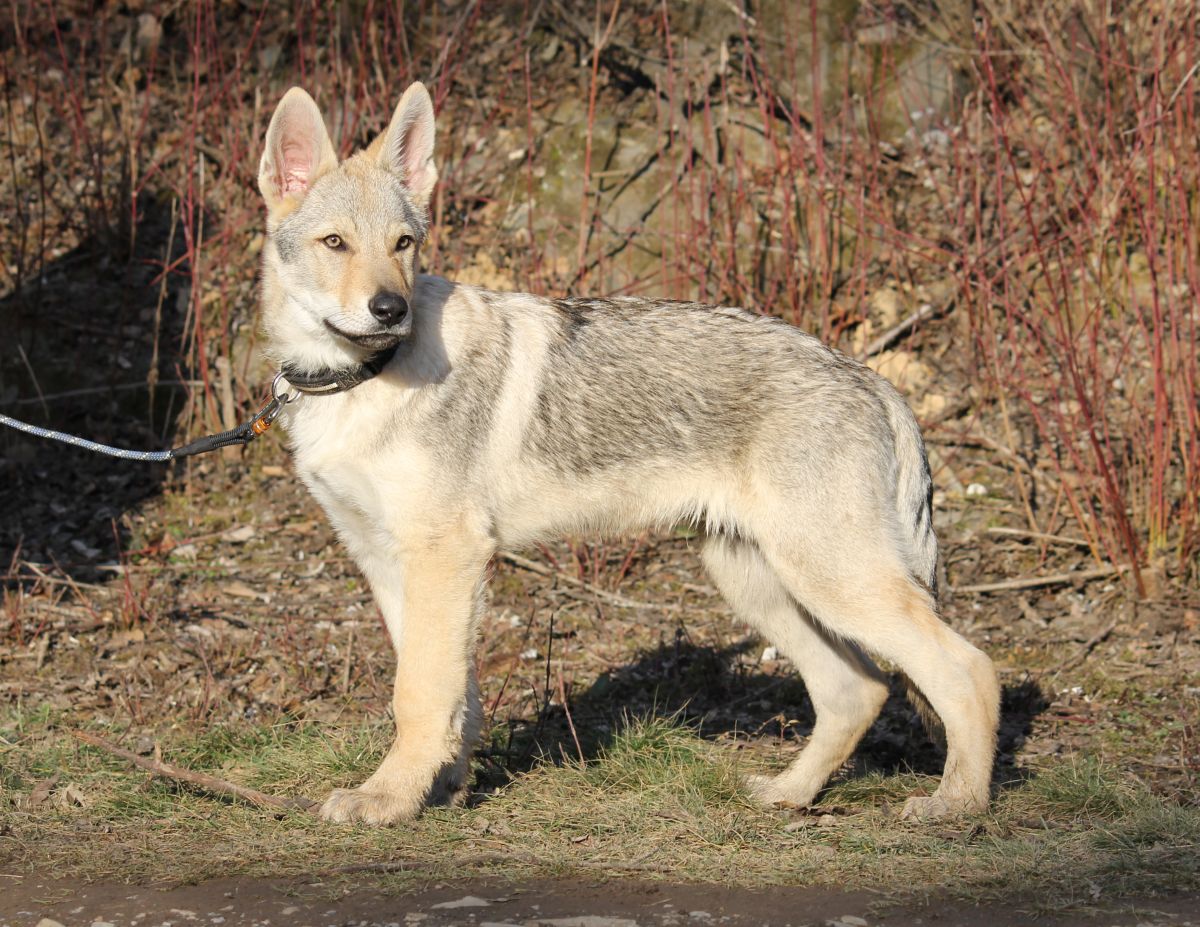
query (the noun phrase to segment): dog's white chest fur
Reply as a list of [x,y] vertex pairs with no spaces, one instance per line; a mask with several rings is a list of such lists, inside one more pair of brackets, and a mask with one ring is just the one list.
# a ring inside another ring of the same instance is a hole
[[301,408],[289,409],[284,423],[292,445],[297,472],[328,514],[340,536],[356,550],[368,547],[378,553],[391,536],[394,525],[402,521],[413,504],[420,504],[420,492],[429,469],[428,457],[401,434],[380,435],[378,407],[368,402],[368,390],[362,386],[360,395],[303,397]]

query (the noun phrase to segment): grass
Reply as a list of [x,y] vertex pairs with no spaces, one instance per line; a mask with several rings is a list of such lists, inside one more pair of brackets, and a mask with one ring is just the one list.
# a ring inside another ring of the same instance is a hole
[[[828,816],[758,809],[739,781],[754,759],[712,744],[669,719],[632,720],[589,764],[542,762],[469,809],[433,809],[411,824],[389,829],[325,825],[306,815],[277,816],[145,776],[105,753],[79,746],[59,729],[57,717],[44,713],[6,717],[0,780],[6,864],[88,879],[110,878],[179,882],[203,880],[234,868],[249,876],[314,874],[381,864],[389,880],[439,879],[468,871],[499,878],[628,876],[734,882],[746,885],[817,884],[884,891],[897,900],[918,891],[974,900],[1054,899],[1057,905],[1200,887],[1193,860],[1200,837],[1200,811],[1158,798],[1099,762],[1085,759],[1053,765],[1003,789],[986,816],[927,825],[900,823],[895,814],[905,793],[934,786],[929,777],[868,775],[837,781],[822,800]],[[320,795],[331,786],[355,782],[371,770],[390,733],[383,722],[349,732],[307,724],[227,727],[168,741],[163,754],[173,761],[278,794]],[[58,792],[33,809],[22,805],[37,781],[58,774]],[[57,799],[69,783],[84,805]]]

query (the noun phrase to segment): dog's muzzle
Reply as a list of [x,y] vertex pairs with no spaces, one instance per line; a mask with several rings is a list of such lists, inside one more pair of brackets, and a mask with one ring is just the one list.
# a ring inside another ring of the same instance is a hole
[[328,320],[324,320],[325,327],[334,334],[357,346],[374,350],[380,350],[396,346],[411,334],[413,325],[413,318],[407,303],[402,297],[397,297],[402,301],[403,310],[389,326],[381,322],[378,330],[367,332],[348,332],[338,327]]

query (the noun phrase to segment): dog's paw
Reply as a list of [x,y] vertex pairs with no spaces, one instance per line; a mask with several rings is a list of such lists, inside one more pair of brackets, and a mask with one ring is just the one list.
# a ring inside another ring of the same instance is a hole
[[793,791],[780,788],[777,777],[757,775],[748,775],[744,780],[752,796],[758,803],[767,807],[802,808],[810,806],[812,802],[811,796],[805,800],[805,796],[797,795]]
[[900,819],[917,822],[932,821],[947,818],[976,814],[986,810],[989,799],[985,796],[952,792],[949,797],[940,790],[931,796],[914,796],[907,799],[901,811]]
[[758,802],[765,805],[771,805],[778,801],[783,800],[783,796],[774,784],[773,777],[761,775],[748,775],[744,777],[744,782],[752,797]]
[[907,799],[902,809],[900,816],[902,820],[917,822],[933,821],[966,813],[969,809],[949,802],[943,797],[936,794],[930,796],[914,796]]
[[402,793],[381,791],[377,789],[360,788],[350,789],[334,789],[320,808],[320,817],[327,822],[342,823],[361,823],[379,826],[395,824],[415,818],[421,810],[422,802]]

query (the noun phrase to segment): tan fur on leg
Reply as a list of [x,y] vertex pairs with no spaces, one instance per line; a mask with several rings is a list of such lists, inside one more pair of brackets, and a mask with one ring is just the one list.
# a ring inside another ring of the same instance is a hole
[[859,562],[839,564],[846,574],[832,583],[827,576],[814,577],[805,574],[803,553],[770,551],[767,558],[791,591],[829,631],[849,639],[898,666],[924,694],[944,725],[947,742],[947,759],[941,783],[933,796],[911,798],[904,808],[903,816],[922,819],[982,810],[987,806],[999,716],[999,682],[990,659],[949,628],[938,616],[929,592],[918,582],[889,567],[885,556],[863,556]]
[[[406,543],[405,572],[399,584],[403,603],[398,615],[385,613],[396,649],[397,667],[393,699],[397,738],[377,771],[356,789],[335,789],[320,811],[325,820],[386,824],[413,818],[430,799],[454,799],[465,787],[470,751],[479,726],[479,699],[474,674],[474,650],[477,627],[480,585],[490,549],[486,542],[470,535],[446,533]],[[391,591],[396,581],[383,578],[376,586]]]

